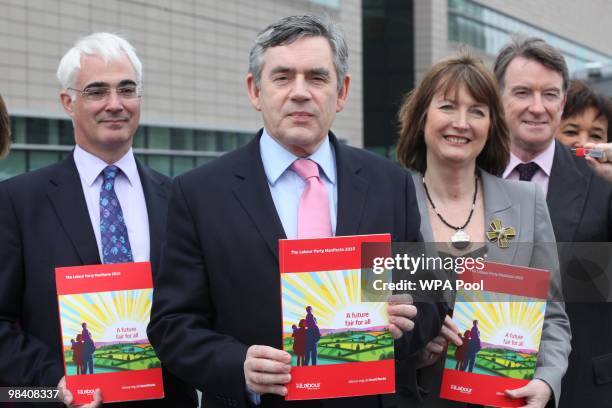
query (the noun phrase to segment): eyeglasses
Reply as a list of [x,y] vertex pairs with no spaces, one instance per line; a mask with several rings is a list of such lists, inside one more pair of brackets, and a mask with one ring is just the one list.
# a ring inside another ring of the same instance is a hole
[[[110,96],[112,88],[108,86],[92,86],[81,90],[69,87],[67,89],[78,92],[82,95],[84,99],[92,101],[99,101],[107,99]],[[135,84],[128,84],[126,85],[122,85],[115,88],[119,98],[127,100],[135,99],[141,97],[141,88]]]

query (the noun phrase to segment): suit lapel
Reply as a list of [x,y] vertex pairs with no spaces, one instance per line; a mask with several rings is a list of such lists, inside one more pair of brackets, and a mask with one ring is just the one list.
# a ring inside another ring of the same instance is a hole
[[166,221],[168,194],[168,187],[165,179],[154,173],[147,168],[141,165],[139,161],[136,162],[145,198],[148,217],[150,242],[150,258],[153,270],[156,270],[156,266],[159,265],[159,257]]
[[579,171],[569,150],[556,141],[555,152],[549,182],[547,196],[547,202],[556,238],[558,242],[570,242],[574,240],[575,234],[584,205],[589,185],[589,179]]
[[47,194],[54,208],[60,223],[71,241],[83,265],[94,264],[100,264],[100,260],[98,248],[82,188],[81,181],[72,154],[57,165],[57,171],[50,178],[50,185]]
[[338,198],[336,236],[351,235],[358,234],[363,213],[368,189],[368,182],[358,174],[362,171],[362,166],[358,159],[352,156],[350,150],[339,143],[334,135],[330,131],[330,141],[334,149],[336,161]]
[[286,238],[285,232],[275,207],[267,181],[259,149],[259,141],[262,131],[244,148],[242,160],[234,167],[235,185],[232,192],[255,225],[258,231],[278,261],[278,240]]
[[511,240],[509,248],[500,248],[497,243],[487,242],[487,248],[488,258],[497,262],[514,264],[522,232],[520,222],[520,209],[518,205],[512,203],[505,190],[502,186],[503,181],[488,173],[481,170],[481,175],[483,187],[485,212],[485,232],[489,231],[491,221],[495,219],[500,220],[503,228],[514,227],[517,234],[515,238]]

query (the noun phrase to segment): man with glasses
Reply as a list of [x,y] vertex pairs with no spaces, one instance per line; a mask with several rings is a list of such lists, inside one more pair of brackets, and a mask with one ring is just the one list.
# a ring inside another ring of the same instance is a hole
[[[60,94],[62,106],[72,120],[76,145],[74,151],[62,162],[14,178],[0,184],[0,350],[0,386],[58,386],[64,402],[69,405],[73,398],[65,386],[54,272],[55,267],[109,263],[151,261],[153,272],[157,270],[160,249],[163,238],[170,180],[138,163],[132,151],[133,137],[140,122],[142,65],[130,44],[118,36],[107,33],[95,33],[80,40],[62,58],[56,74],[63,88]],[[192,407],[197,405],[194,391],[164,371],[165,399],[136,402],[125,405],[150,407],[165,406]],[[100,406],[104,397],[97,389],[91,406]],[[109,209],[108,203],[118,203]]]

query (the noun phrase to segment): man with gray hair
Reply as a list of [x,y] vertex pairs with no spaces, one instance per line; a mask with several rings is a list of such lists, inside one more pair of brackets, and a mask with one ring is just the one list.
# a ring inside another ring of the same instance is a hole
[[[508,179],[532,181],[539,185],[547,195],[547,202],[557,243],[580,242],[609,242],[612,237],[612,186],[594,174],[582,158],[574,158],[567,147],[555,140],[554,135],[560,123],[569,81],[568,69],[563,55],[549,44],[538,38],[517,39],[501,49],[495,62],[494,70],[499,83],[511,140],[511,156],[509,164],[503,176]],[[598,297],[596,291],[579,299],[572,292],[577,282],[570,277],[581,272],[574,269],[580,263],[572,262],[574,271],[564,270],[570,250],[560,253],[562,279],[566,301],[566,309],[572,330],[571,353],[568,367],[567,356],[570,349],[568,336],[559,331],[552,339],[557,341],[546,350],[550,357],[543,366],[546,375],[530,382],[529,386],[508,392],[514,397],[526,397],[530,407],[542,407],[551,398],[559,407],[609,407],[612,403],[612,323],[612,310],[610,303],[593,303]],[[580,278],[583,282],[594,271],[590,271]],[[567,366],[567,373],[561,385],[561,378]],[[590,303],[578,303],[580,299]]]
[[[282,18],[259,34],[251,51],[246,85],[251,104],[262,115],[263,127],[248,145],[175,179],[169,206],[167,239],[158,276],[148,334],[163,364],[202,390],[204,407],[284,406],[317,407],[366,407],[397,406],[397,395],[290,402],[284,400],[291,377],[291,355],[282,349],[278,240],[390,232],[394,241],[416,241],[419,237],[419,215],[410,175],[386,159],[340,143],[330,129],[337,113],[343,110],[347,101],[350,82],[347,45],[337,26],[329,19],[307,15]],[[432,306],[418,307],[408,302],[388,305],[391,333],[396,340],[396,360],[404,360],[438,332],[440,326],[440,312]],[[409,380],[399,375],[398,382],[406,387]],[[405,372],[413,373],[403,364]]]
[[[153,273],[157,271],[160,247],[163,239],[170,179],[138,163],[132,151],[132,142],[139,123],[141,102],[142,66],[131,45],[121,37],[107,33],[96,33],[80,39],[62,58],[57,73],[62,88],[60,95],[62,106],[72,120],[76,147],[62,162],[15,177],[0,184],[0,329],[0,386],[58,386],[63,402],[70,406],[73,398],[65,385],[54,271],[56,267],[139,261],[151,261]],[[197,406],[195,392],[164,371],[165,396],[163,400],[140,401],[122,405],[133,407]],[[104,397],[97,389],[89,406],[100,406]],[[107,210],[104,203],[118,201],[114,210]]]

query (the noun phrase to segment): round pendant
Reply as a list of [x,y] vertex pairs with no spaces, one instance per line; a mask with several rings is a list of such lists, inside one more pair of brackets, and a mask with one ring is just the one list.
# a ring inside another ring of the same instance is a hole
[[457,249],[465,249],[470,243],[470,236],[462,230],[458,229],[451,237],[451,242],[453,246]]

